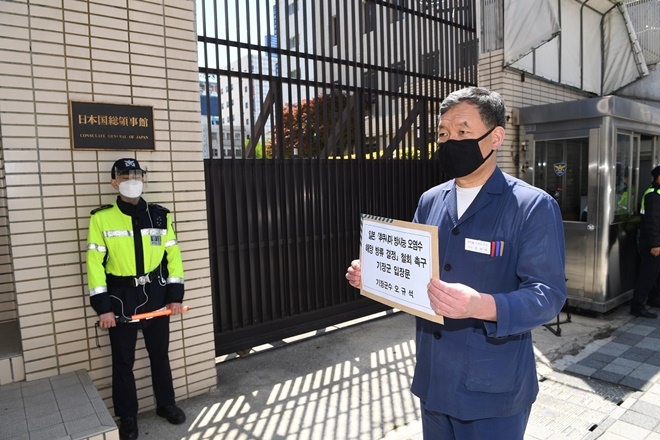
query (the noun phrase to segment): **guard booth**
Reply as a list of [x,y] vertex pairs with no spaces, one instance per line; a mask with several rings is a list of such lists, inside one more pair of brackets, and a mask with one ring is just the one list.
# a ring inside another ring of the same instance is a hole
[[518,114],[519,123],[524,126],[525,136],[521,148],[526,152],[526,162],[522,163],[522,179],[548,192],[557,200],[562,212],[566,244],[566,275],[570,307],[605,313],[632,297],[638,267],[637,234],[641,197],[650,185],[652,178],[650,172],[655,165],[660,164],[660,109],[628,99],[611,96],[569,102],[521,108]]

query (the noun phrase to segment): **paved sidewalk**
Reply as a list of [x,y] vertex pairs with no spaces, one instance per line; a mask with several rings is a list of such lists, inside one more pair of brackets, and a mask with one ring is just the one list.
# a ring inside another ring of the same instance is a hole
[[[169,425],[152,410],[139,415],[140,439],[251,439],[341,440],[352,439],[377,440],[420,440],[419,404],[409,390],[414,364],[414,317],[400,312],[389,313],[341,325],[255,349],[246,357],[224,356],[217,365],[218,387],[215,391],[179,402],[188,415],[187,423],[179,426]],[[660,439],[660,321],[633,317],[627,313],[627,304],[608,314],[590,317],[573,314],[569,323],[561,324],[561,336],[556,336],[543,326],[533,332],[540,382],[540,393],[531,415],[525,440],[592,439]]]
[[[526,440],[557,440],[580,439],[585,440],[660,439],[660,319],[634,318],[626,314],[628,306],[624,305],[612,316],[613,321],[603,326],[602,331],[592,334],[593,339],[575,355],[569,354],[549,363],[537,349],[537,364],[539,369],[540,393],[533,407],[525,437]],[[382,440],[418,440],[422,438],[421,421],[416,421],[392,432]],[[571,322],[562,327],[564,337],[572,334]],[[542,327],[534,332],[535,336],[544,331]],[[586,318],[573,316],[584,323]],[[616,322],[621,322],[621,326],[616,328]]]

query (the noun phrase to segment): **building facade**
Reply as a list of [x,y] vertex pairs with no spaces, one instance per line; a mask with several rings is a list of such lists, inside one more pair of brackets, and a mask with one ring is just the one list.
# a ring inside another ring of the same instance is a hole
[[[32,2],[0,1],[0,211],[0,324],[3,336],[17,339],[0,359],[0,384],[47,377],[82,369],[88,371],[106,404],[111,407],[111,365],[109,341],[106,331],[98,330],[98,345],[95,333],[96,315],[89,305],[85,271],[86,236],[91,209],[114,201],[116,194],[109,183],[111,164],[120,157],[136,157],[149,172],[144,199],[171,208],[183,255],[186,280],[186,303],[192,311],[171,321],[171,358],[176,393],[179,400],[215,388],[213,331],[205,189],[201,143],[200,110],[194,2],[168,0],[109,3],[97,1]],[[155,150],[128,151],[121,148],[102,150],[72,148],[70,134],[69,101],[78,101],[153,106]],[[139,339],[135,370],[141,411],[154,405],[146,349]]]

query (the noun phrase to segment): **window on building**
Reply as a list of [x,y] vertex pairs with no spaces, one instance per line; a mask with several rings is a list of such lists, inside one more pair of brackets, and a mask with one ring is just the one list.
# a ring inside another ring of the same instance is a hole
[[477,39],[472,40],[460,43],[456,47],[456,68],[476,67],[478,63],[478,48]]
[[297,79],[298,77],[298,70],[296,69],[294,69],[289,72],[289,76],[288,77],[293,79]]
[[397,91],[406,83],[405,68],[406,64],[405,61],[399,61],[401,62],[394,63],[391,67],[393,71],[389,73],[389,91]]
[[376,155],[379,150],[378,143],[378,137],[376,136],[366,136],[364,143],[364,147],[365,155],[368,157],[376,157],[371,155]]
[[404,19],[405,15],[402,9],[405,5],[406,0],[391,0],[392,6],[390,10],[390,22],[393,23]]
[[364,70],[362,73],[362,86],[365,88],[374,89],[378,89],[378,72],[375,70]]
[[614,222],[626,219],[631,215],[637,214],[638,207],[637,200],[639,196],[638,191],[638,176],[640,149],[640,138],[638,134],[624,131],[617,132],[616,156],[614,183],[614,205],[615,209],[614,218]]
[[362,8],[363,14],[363,32],[366,33],[376,30],[377,20],[376,9],[376,5],[373,0],[363,0]]
[[289,49],[293,49],[297,48],[298,44],[298,35],[296,35],[288,39],[287,48]]
[[296,13],[298,10],[298,0],[294,0],[287,5],[287,13],[288,15],[292,15]]
[[430,53],[425,54],[422,56],[420,69],[423,74],[434,76],[441,76],[441,61],[440,50],[437,50]]
[[339,21],[336,15],[331,18],[330,35],[329,39],[331,47],[332,46],[337,46],[339,43],[339,31],[340,33],[339,25]]
[[364,95],[365,117],[369,117],[371,113],[373,107],[377,101],[377,94],[376,90],[378,89],[378,72],[375,70],[364,70],[362,73],[362,86],[365,90]]

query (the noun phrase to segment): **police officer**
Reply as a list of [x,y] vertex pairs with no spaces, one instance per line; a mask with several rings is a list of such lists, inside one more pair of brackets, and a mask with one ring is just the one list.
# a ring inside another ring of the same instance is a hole
[[[639,271],[630,307],[630,313],[636,317],[656,318],[657,314],[648,310],[645,303],[649,298],[660,273],[660,166],[653,168],[651,173],[653,180],[651,185],[645,192],[642,198],[640,211],[641,217],[639,228],[639,250],[641,258]],[[659,301],[654,298],[650,301]]]
[[149,356],[153,388],[157,407],[156,413],[174,425],[185,422],[185,413],[176,405],[168,354],[169,344],[169,315],[134,322],[131,315],[169,308],[173,316],[181,313],[184,293],[184,275],[180,249],[177,242],[169,211],[164,207],[146,202],[141,196],[146,173],[133,157],[116,160],[111,169],[111,186],[119,192],[115,204],[102,206],[92,211],[88,234],[86,264],[91,305],[98,315],[100,327],[109,329],[112,357],[112,395],[115,414],[120,420],[119,434],[122,440],[138,439],[137,413],[138,407],[136,387],[133,371],[137,333],[141,330]]

